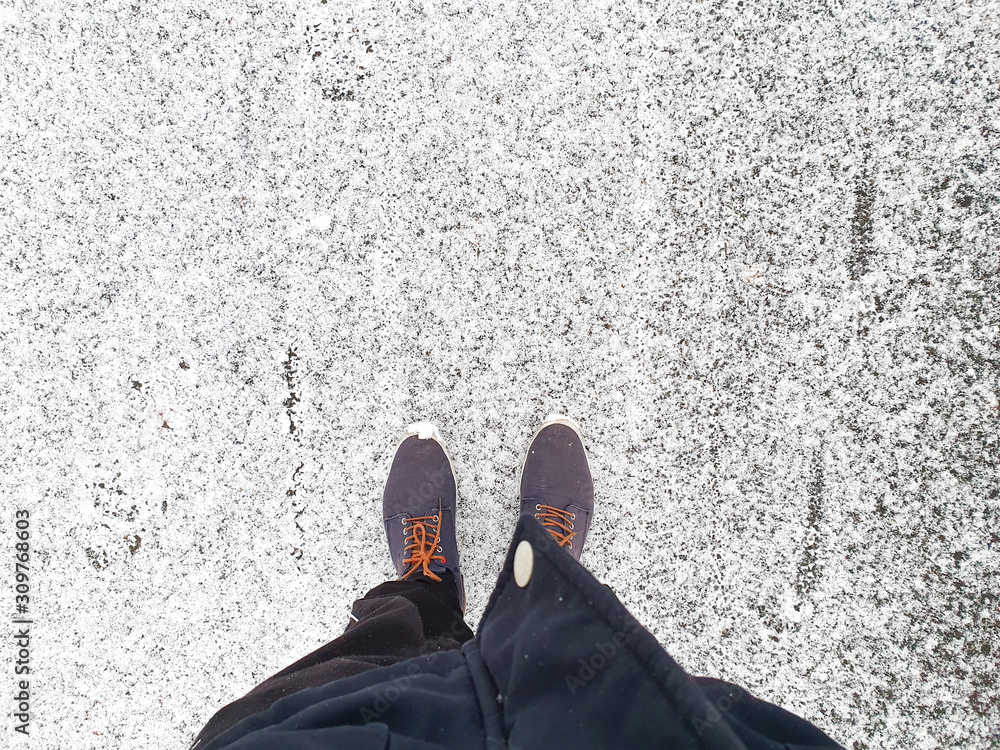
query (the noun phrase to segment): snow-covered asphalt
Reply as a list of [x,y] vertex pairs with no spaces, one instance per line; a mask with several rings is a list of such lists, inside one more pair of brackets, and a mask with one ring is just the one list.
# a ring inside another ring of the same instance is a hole
[[[343,631],[352,600],[393,573],[381,529],[380,493],[391,452],[407,422],[436,423],[456,464],[470,624],[478,623],[516,522],[516,471],[534,428],[551,411],[580,422],[594,468],[598,506],[583,561],[690,672],[726,678],[815,722],[851,750],[1000,747],[1000,475],[1000,4],[995,0],[712,0],[528,2],[0,0],[0,551],[13,560],[16,509],[31,516],[32,735],[14,734],[12,654],[3,657],[4,748],[184,748],[216,709]],[[14,611],[13,571],[2,593],[5,622]]]

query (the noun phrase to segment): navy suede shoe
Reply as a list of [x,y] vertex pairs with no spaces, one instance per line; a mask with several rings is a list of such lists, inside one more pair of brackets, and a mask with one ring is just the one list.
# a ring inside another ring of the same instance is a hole
[[435,425],[424,422],[408,425],[395,453],[383,491],[383,518],[391,556],[400,579],[420,579],[440,582],[442,573],[448,571],[454,576],[461,610],[464,614],[466,601],[458,554],[455,521],[457,486],[451,462]]
[[576,422],[562,415],[550,414],[536,433],[527,451],[519,480],[521,513],[534,516],[564,550],[579,561],[593,512],[594,504],[594,487],[587,457],[579,427]]

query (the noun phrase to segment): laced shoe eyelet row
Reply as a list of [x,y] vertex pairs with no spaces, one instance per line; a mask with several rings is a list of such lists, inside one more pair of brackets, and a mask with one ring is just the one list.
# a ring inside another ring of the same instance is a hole
[[[402,560],[402,564],[409,567],[401,578],[406,579],[418,571],[432,580],[441,582],[441,578],[430,569],[432,562],[446,565],[447,561],[439,544],[441,537],[441,517],[439,513],[432,516],[414,517],[404,517],[403,522],[405,533],[404,539],[405,545],[404,552],[407,556]],[[408,529],[406,524],[411,524]]]
[[575,513],[552,506],[541,504],[536,504],[534,517],[538,520],[560,546],[567,546],[572,548],[572,540],[575,535]]

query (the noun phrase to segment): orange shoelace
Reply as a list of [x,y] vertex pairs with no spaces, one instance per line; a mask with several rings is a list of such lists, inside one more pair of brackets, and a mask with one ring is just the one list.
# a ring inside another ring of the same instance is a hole
[[572,546],[572,540],[575,536],[574,525],[575,514],[558,508],[542,504],[536,504],[535,518],[542,522],[543,527],[547,529],[551,535],[560,546]]
[[430,570],[429,565],[433,562],[447,563],[445,557],[434,553],[443,551],[439,547],[441,523],[441,513],[431,516],[406,518],[407,529],[406,530],[404,554],[410,554],[403,561],[404,566],[411,566],[401,578],[405,579],[409,577],[415,572],[422,569],[422,574],[440,583],[441,578]]

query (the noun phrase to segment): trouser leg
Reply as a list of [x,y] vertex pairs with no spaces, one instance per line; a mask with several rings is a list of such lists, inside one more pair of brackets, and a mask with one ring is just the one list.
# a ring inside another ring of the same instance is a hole
[[192,747],[197,747],[244,718],[264,710],[280,698],[306,688],[321,685],[375,668],[390,665],[421,655],[459,647],[473,636],[460,613],[457,585],[450,573],[444,573],[440,583],[424,578],[390,581],[376,587],[353,604],[351,621],[342,635],[270,677],[241,698],[220,709],[204,727]]

